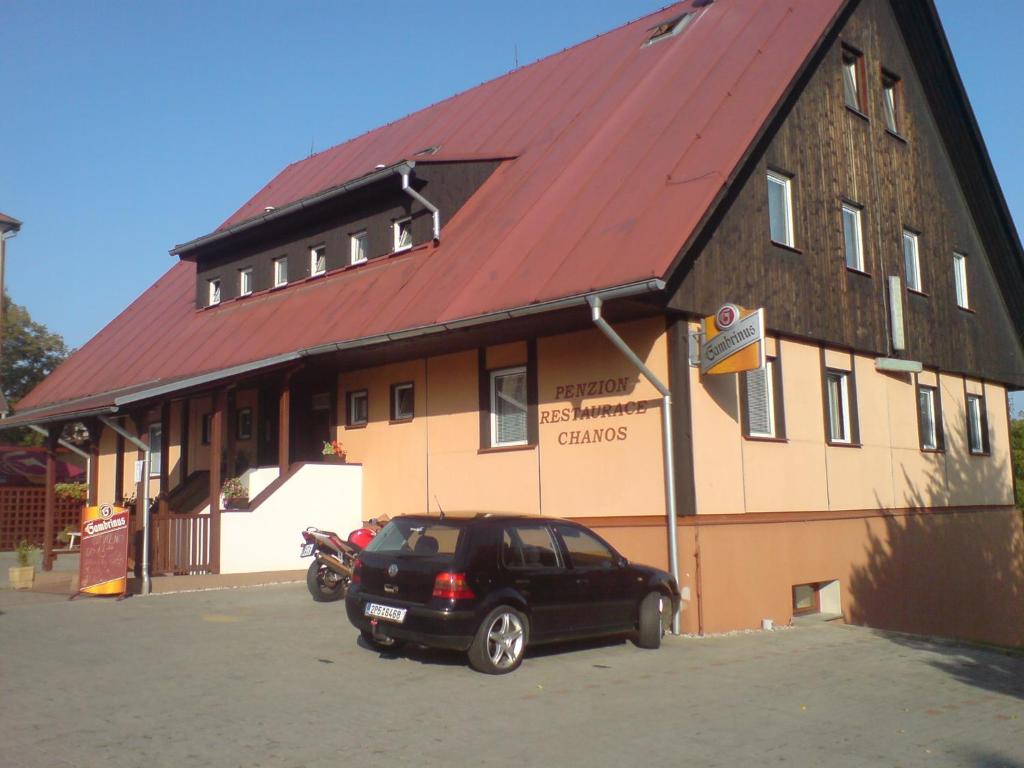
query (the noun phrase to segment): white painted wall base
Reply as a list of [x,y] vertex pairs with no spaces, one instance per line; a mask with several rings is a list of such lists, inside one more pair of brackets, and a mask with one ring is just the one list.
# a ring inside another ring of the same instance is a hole
[[311,560],[298,557],[302,542],[301,531],[310,526],[333,530],[343,537],[362,524],[362,467],[358,465],[304,464],[255,511],[221,511],[221,574],[305,569]]

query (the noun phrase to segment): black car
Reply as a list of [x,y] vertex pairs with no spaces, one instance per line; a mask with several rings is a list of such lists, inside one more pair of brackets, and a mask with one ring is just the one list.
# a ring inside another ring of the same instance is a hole
[[581,638],[630,633],[639,647],[658,648],[665,629],[680,604],[680,592],[672,575],[654,568],[631,564],[595,533],[571,521],[531,516],[480,514],[469,516],[409,516],[393,519],[359,555],[346,600],[348,618],[372,647],[389,648],[408,642],[430,647],[467,651],[471,666],[492,675],[510,672],[520,666],[526,646]]

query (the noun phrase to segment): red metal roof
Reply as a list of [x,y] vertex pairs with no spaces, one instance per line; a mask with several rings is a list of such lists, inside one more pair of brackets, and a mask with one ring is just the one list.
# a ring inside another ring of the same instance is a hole
[[692,7],[688,0],[484,84],[285,168],[222,225],[223,229],[369,173],[377,166],[411,158],[425,147],[440,146],[433,160],[457,157],[508,157],[457,214],[445,222],[441,242],[289,287],[202,310],[195,310],[195,264],[181,261],[18,404],[19,412],[80,398],[157,383],[238,365],[309,347],[456,320],[665,275],[845,0],[719,0],[679,35],[644,47],[650,26]]

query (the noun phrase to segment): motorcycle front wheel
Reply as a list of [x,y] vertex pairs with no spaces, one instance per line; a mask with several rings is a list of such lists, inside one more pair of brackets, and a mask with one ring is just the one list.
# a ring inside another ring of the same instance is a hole
[[307,571],[306,584],[315,602],[330,602],[339,600],[345,597],[350,579],[338,573],[314,560]]

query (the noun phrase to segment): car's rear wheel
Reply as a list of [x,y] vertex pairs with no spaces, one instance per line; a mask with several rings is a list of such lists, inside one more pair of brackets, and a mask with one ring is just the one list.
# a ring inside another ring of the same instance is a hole
[[481,624],[470,647],[468,654],[470,665],[478,671],[490,674],[503,674],[514,671],[522,662],[528,639],[528,620],[524,615],[510,606],[499,606],[490,613]]
[[666,607],[669,603],[669,599],[660,592],[651,592],[641,601],[638,612],[637,632],[635,642],[638,647],[649,649],[658,649],[665,632],[666,617],[668,612]]
[[307,586],[314,600],[318,602],[328,602],[340,600],[345,597],[349,583],[349,578],[335,572],[315,560],[309,567],[306,578]]

